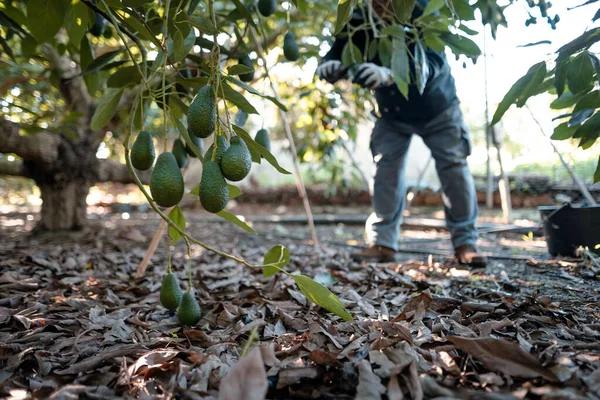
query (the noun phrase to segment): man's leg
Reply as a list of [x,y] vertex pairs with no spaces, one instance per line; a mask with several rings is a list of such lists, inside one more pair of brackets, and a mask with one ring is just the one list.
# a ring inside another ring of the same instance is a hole
[[471,152],[471,141],[459,105],[456,104],[425,125],[421,134],[426,144],[430,149],[436,164],[436,168],[442,185],[445,207],[446,222],[452,238],[452,243],[459,261],[474,265],[485,264],[485,258],[476,254],[477,232],[475,225],[478,213],[477,197],[473,178],[468,166],[467,159]]
[[[367,221],[366,230],[368,244],[375,248],[382,246],[392,250],[385,252],[389,259],[392,251],[396,251],[399,237],[399,229],[405,204],[406,188],[404,179],[406,160],[406,155],[411,140],[412,128],[405,124],[380,120],[375,125],[371,138],[371,152],[376,165],[372,195],[373,212]],[[362,253],[358,253],[355,258],[366,259],[370,257],[361,257]],[[378,249],[367,254],[376,254]]]

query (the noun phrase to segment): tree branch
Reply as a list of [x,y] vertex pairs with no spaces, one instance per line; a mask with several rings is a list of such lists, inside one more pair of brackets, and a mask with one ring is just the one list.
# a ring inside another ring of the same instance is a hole
[[29,175],[26,170],[26,169],[22,160],[16,160],[10,161],[5,157],[0,158],[0,176],[5,175],[12,176],[16,176],[29,177]]
[[48,164],[55,162],[58,158],[61,139],[58,135],[46,132],[23,136],[19,135],[20,125],[6,120],[0,119],[0,153],[13,153],[26,160],[33,160]]
[[[126,165],[110,159],[99,160],[99,164],[97,182],[115,182],[127,184],[135,182]],[[144,184],[148,184],[150,181],[150,171],[137,173]]]

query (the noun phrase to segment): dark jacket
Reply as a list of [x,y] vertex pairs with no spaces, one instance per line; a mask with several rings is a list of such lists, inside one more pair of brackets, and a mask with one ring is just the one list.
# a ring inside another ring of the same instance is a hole
[[[375,89],[375,95],[379,108],[380,118],[409,122],[418,122],[430,120],[438,115],[454,103],[458,101],[454,79],[444,53],[437,52],[428,48],[426,52],[430,75],[423,94],[419,93],[416,84],[410,83],[408,100],[402,95],[395,84]],[[341,60],[343,48],[349,39],[344,36],[336,36],[329,52],[324,56],[322,61],[333,60]],[[353,35],[352,42],[366,55],[366,44],[372,40],[372,30],[360,30]],[[352,26],[357,26],[363,23],[360,12],[355,12],[352,19],[349,23]],[[427,2],[426,0],[419,0],[412,18],[419,16]],[[410,58],[411,82],[415,82],[414,63]],[[381,61],[377,55],[375,58],[368,61],[382,66]]]

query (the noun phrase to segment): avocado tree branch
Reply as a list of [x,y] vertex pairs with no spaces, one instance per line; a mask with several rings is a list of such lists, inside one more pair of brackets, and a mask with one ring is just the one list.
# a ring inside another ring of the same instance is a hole
[[[97,182],[114,182],[126,184],[135,183],[134,179],[126,165],[114,160],[106,159],[104,160],[100,160],[99,163],[97,178]],[[138,175],[143,184],[149,184],[150,180],[150,171],[143,172],[139,171]]]
[[60,136],[46,131],[35,134],[27,135],[20,135],[19,132],[21,126],[8,120],[0,120],[0,153],[13,153],[24,159],[39,161],[46,164],[50,164],[58,159],[59,151],[59,147],[61,140]]

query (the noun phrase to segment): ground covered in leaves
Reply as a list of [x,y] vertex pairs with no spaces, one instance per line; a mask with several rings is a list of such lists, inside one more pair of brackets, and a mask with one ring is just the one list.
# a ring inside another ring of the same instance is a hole
[[[445,232],[406,230],[403,246],[416,252],[402,253],[395,264],[360,264],[350,261],[351,244],[361,245],[362,226],[319,225],[320,249],[301,240],[308,235],[303,225],[254,224],[259,235],[249,235],[228,224],[206,222],[202,217],[188,217],[188,230],[199,239],[258,264],[271,246],[284,243],[293,256],[286,269],[311,276],[337,294],[355,319],[348,323],[307,302],[290,277],[263,278],[260,270],[252,270],[195,247],[192,252],[193,282],[204,316],[196,328],[181,328],[175,315],[159,305],[158,293],[161,280],[166,273],[166,245],[161,243],[143,278],[135,279],[136,270],[159,223],[153,215],[132,214],[127,221],[118,213],[94,221],[94,229],[72,236],[28,236],[35,219],[16,214],[0,216],[0,392],[0,397],[70,399],[79,398],[252,399],[265,397],[271,399],[319,398],[330,399],[573,399],[600,399],[600,268],[592,259],[551,261],[545,253],[543,240],[512,234],[489,233],[481,236],[486,253],[495,257],[484,271],[457,266],[443,253],[449,248]],[[186,249],[178,242],[173,253],[174,271],[186,285]]]

